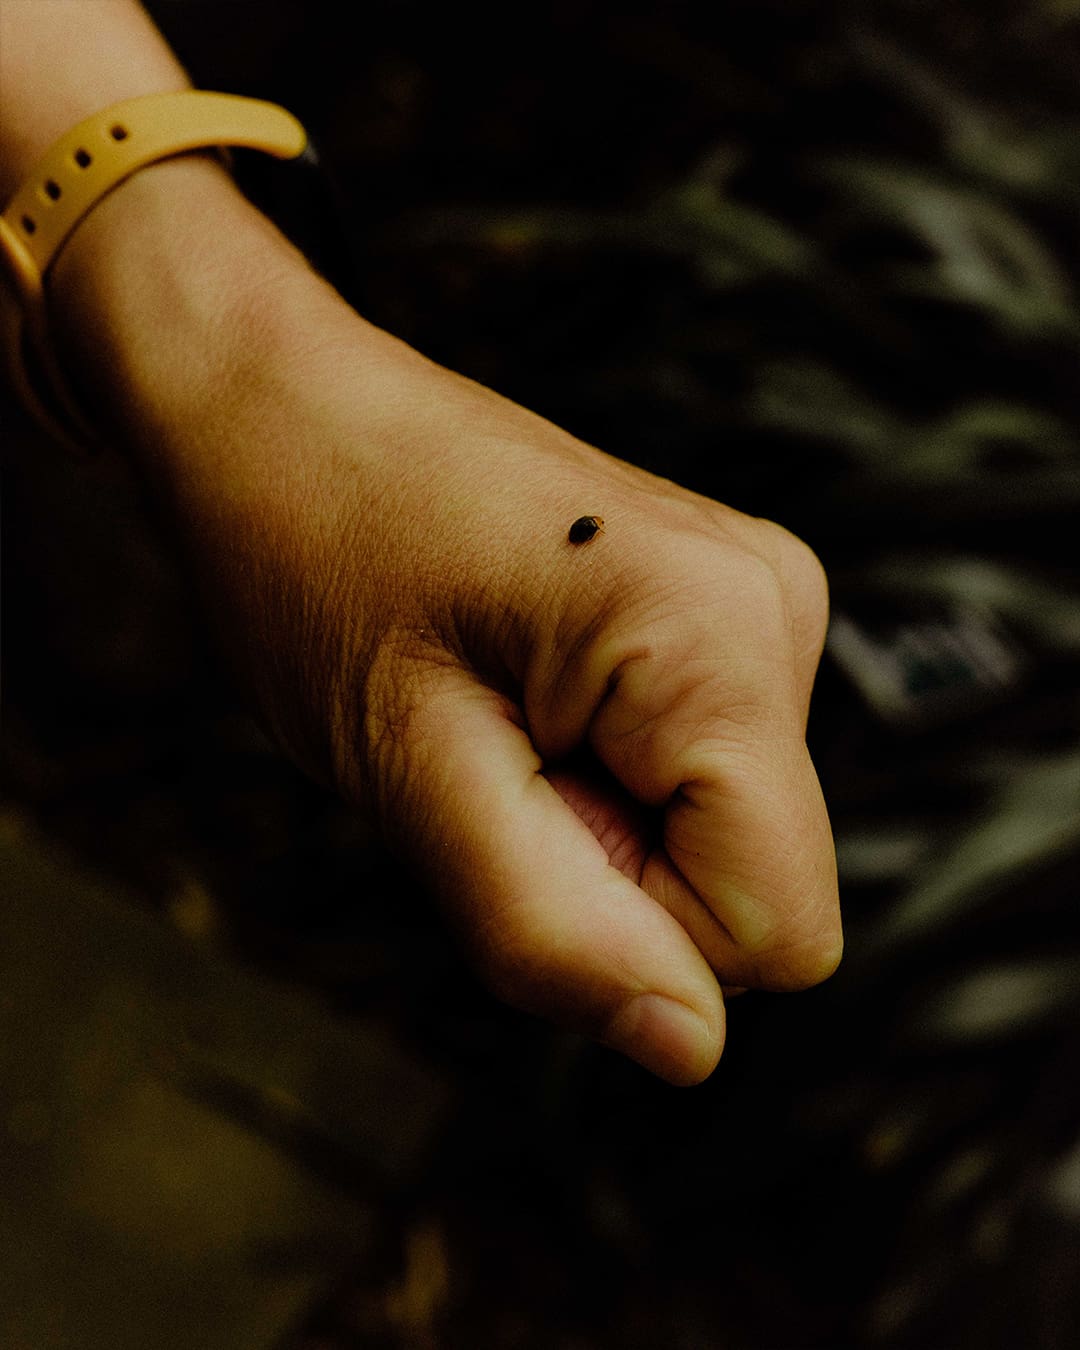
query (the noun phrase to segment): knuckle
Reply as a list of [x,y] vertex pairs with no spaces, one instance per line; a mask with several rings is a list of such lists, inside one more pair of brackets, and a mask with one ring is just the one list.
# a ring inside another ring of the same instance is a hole
[[802,540],[784,528],[771,522],[765,522],[771,534],[772,551],[779,580],[788,601],[803,622],[813,622],[823,633],[827,623],[829,604],[827,576],[823,565],[814,550]]
[[793,548],[788,561],[788,576],[804,615],[815,619],[823,633],[828,621],[829,597],[827,576],[823,565],[815,552],[803,542],[791,536]]
[[759,984],[763,987],[783,992],[793,992],[813,987],[831,976],[839,964],[842,953],[842,941],[838,930],[793,933],[779,929],[773,940],[756,953],[754,962]]

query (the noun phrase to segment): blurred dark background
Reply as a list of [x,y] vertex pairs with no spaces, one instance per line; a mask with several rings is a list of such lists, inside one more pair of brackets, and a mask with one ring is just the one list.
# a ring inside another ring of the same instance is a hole
[[737,1000],[722,1066],[701,1088],[677,1092],[609,1054],[500,1007],[474,982],[433,910],[352,815],[281,762],[229,691],[170,555],[118,459],[74,467],[5,409],[4,778],[0,832],[0,1345],[329,1350],[812,1350],[1063,1350],[1080,1342],[1080,27],[1077,0],[590,4],[585,0],[520,7],[153,2],[149,7],[201,85],[278,99],[303,117],[320,147],[335,221],[318,257],[363,313],[440,360],[518,399],[607,450],[797,531],[827,564],[835,612],[809,733],[836,830],[848,939],[844,966],[818,991]]

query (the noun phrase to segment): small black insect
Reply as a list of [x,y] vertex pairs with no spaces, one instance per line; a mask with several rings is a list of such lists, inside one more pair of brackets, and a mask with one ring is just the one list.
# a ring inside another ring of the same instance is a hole
[[576,545],[586,543],[592,539],[597,533],[602,531],[604,523],[603,518],[593,515],[587,515],[578,518],[572,524],[569,530],[568,537],[569,542]]

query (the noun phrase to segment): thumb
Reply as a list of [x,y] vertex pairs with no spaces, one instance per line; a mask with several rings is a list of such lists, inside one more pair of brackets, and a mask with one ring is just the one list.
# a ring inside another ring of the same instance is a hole
[[546,777],[514,704],[459,669],[444,669],[425,684],[424,695],[398,729],[395,764],[404,791],[401,841],[450,911],[485,981],[507,1002],[604,1041],[673,1084],[698,1083],[714,1069],[724,1042],[723,996],[708,964],[677,920],[610,862],[607,850]]

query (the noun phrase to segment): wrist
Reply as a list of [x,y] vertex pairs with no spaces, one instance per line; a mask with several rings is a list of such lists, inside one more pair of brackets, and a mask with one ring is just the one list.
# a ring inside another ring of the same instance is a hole
[[93,3],[43,3],[39,0],[5,0],[0,7],[0,201],[7,201],[58,137],[86,117],[115,102],[135,96],[190,88],[189,78],[138,0],[97,0]]
[[208,437],[207,419],[222,413],[229,398],[248,391],[279,368],[305,328],[296,310],[325,288],[285,237],[244,198],[220,163],[208,155],[186,155],[146,167],[107,195],[79,225],[56,260],[47,285],[51,329],[66,373],[101,430],[126,442],[137,455],[189,455]]

